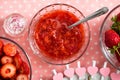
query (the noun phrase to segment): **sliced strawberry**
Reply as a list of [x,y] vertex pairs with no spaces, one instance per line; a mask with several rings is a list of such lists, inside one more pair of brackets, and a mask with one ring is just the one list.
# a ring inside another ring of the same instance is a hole
[[3,65],[0,72],[2,77],[5,78],[12,78],[16,73],[16,68],[13,64],[9,63],[5,63],[7,64]]
[[3,42],[4,41],[0,40],[0,56],[4,55],[3,54]]
[[3,42],[4,41],[0,40],[0,52],[2,50],[3,46]]
[[118,13],[117,16],[117,21],[119,21],[120,23],[120,13]]
[[112,48],[114,48],[112,47],[118,45],[119,42],[120,44],[120,38],[118,34],[113,30],[109,30],[105,32],[105,43],[107,47]]
[[16,46],[10,43],[6,43],[8,44],[4,45],[3,49],[4,53],[8,56],[15,56],[15,55],[17,51]]
[[25,74],[19,74],[16,79],[17,80],[28,80],[28,76]]
[[20,55],[19,54],[18,52],[14,57],[14,60],[16,68],[19,69],[20,68],[22,64],[22,60]]
[[11,78],[9,79],[11,80],[16,80],[16,78],[18,74],[17,73]]
[[21,66],[19,71],[21,72],[19,73],[26,74],[28,75],[30,71],[28,70],[30,70],[28,64],[27,63],[23,61],[22,64],[22,66]]
[[4,64],[8,63],[12,63],[13,61],[12,57],[8,56],[3,56],[1,59],[1,63]]

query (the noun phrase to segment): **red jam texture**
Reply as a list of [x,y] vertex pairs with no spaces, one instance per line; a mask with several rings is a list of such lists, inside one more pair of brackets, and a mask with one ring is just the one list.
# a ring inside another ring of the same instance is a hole
[[79,20],[75,15],[70,12],[62,10],[54,10],[56,11],[52,11],[48,13],[47,13],[41,17],[40,17],[39,21],[35,24],[35,34],[34,36],[36,43],[41,51],[41,52],[43,55],[48,57],[52,59],[59,60],[63,60],[68,59],[76,55],[77,54],[81,54],[79,53],[78,53],[81,48],[83,45],[85,36],[84,33],[84,28],[82,24],[79,24],[81,25],[75,27],[72,29],[68,29],[67,26],[70,25]]

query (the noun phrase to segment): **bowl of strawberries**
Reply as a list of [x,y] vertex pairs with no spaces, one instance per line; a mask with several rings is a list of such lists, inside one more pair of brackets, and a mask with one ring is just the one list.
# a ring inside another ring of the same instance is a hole
[[0,80],[31,80],[32,71],[29,58],[28,57],[28,56],[21,46],[17,44],[17,43],[10,39],[4,37],[0,37]]
[[103,53],[107,59],[112,65],[113,66],[117,69],[120,70],[120,5],[118,5],[110,11],[104,20],[100,31],[100,42],[101,48]]

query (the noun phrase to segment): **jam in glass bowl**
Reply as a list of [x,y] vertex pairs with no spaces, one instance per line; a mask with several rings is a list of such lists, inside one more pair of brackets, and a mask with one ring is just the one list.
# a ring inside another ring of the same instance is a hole
[[43,60],[51,64],[61,65],[73,62],[80,58],[84,53],[88,46],[90,38],[90,33],[89,26],[87,22],[85,22],[77,26],[72,29],[68,29],[68,26],[83,18],[84,18],[84,16],[79,10],[72,6],[67,4],[63,4],[59,3],[61,4],[55,4],[49,5],[43,8],[38,12],[36,14],[33,18],[30,25],[29,32],[29,42],[34,54],[35,54],[41,58]]

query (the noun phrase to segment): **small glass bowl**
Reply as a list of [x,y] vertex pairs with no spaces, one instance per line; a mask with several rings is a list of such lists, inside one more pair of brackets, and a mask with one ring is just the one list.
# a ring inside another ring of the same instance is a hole
[[108,48],[105,44],[105,31],[109,30],[111,27],[113,23],[111,19],[111,18],[119,13],[120,13],[120,5],[117,6],[111,10],[105,18],[101,27],[100,32],[100,41],[101,49],[104,55],[111,65],[117,69],[120,70],[120,61],[119,63],[115,55],[110,53],[110,49],[109,51]]
[[21,56],[22,60],[28,64],[29,70],[30,71],[28,76],[28,80],[32,80],[32,70],[30,60],[27,54],[21,46],[14,41],[10,39],[4,37],[0,37],[0,40],[3,41],[3,44],[10,43],[16,46],[17,50],[18,51],[20,56]]
[[55,4],[49,5],[43,8],[39,11],[36,13],[31,22],[29,30],[29,42],[34,54],[35,54],[41,58],[43,60],[48,63],[56,65],[62,65],[74,62],[75,61],[81,57],[83,55],[87,48],[90,40],[90,31],[89,26],[87,22],[82,23],[83,27],[84,26],[83,30],[84,28],[85,37],[84,35],[85,39],[84,37],[84,42],[81,48],[77,54],[77,55],[74,56],[69,59],[63,60],[56,60],[52,58],[46,57],[48,56],[43,55],[41,51],[36,43],[34,36],[35,25],[39,20],[42,16],[49,12],[57,10],[61,10],[68,11],[75,15],[77,18],[82,19],[84,18],[84,16],[79,10],[72,6],[67,4],[57,3],[59,4]]
[[23,35],[25,31],[25,29],[27,25],[27,21],[24,16],[21,16],[23,15],[16,13],[12,13],[14,14],[11,14],[5,18],[3,26],[5,32],[9,35],[13,37],[17,37]]

